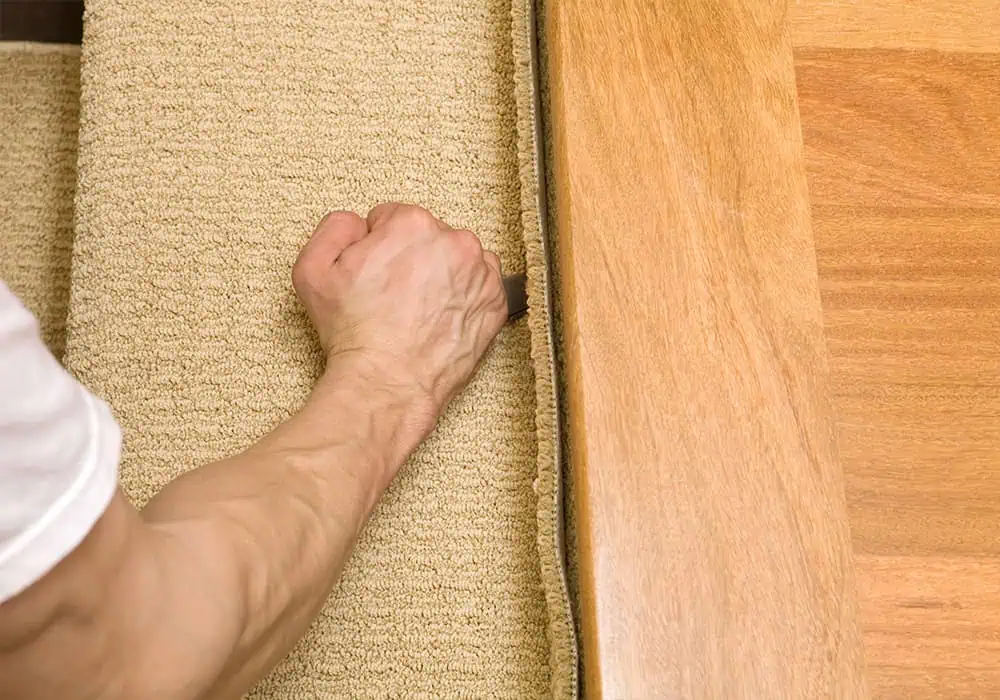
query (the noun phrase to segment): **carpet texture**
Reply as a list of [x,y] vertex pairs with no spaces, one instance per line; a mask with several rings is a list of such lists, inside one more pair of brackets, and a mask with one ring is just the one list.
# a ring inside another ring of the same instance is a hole
[[561,428],[565,419],[559,402],[557,313],[558,277],[552,277],[554,256],[550,254],[553,229],[548,215],[553,197],[545,185],[545,174],[548,169],[544,148],[546,95],[543,42],[537,41],[542,1],[512,0],[512,45],[515,62],[514,78],[522,220],[522,238],[525,249],[529,306],[528,320],[532,361],[535,377],[537,460],[537,478],[534,485],[537,497],[538,549],[549,619],[549,634],[554,697],[578,696],[580,692],[579,658],[575,619],[573,571],[566,566],[573,562],[571,533],[565,526],[566,503],[564,442]]
[[69,294],[79,110],[79,47],[22,43],[0,43],[0,174],[0,277],[38,318],[44,340],[55,355],[61,358],[65,340],[65,326]]
[[290,267],[315,222],[329,209],[365,210],[383,200],[421,203],[451,224],[477,232],[511,272],[528,269],[532,312],[503,331],[473,381],[399,477],[371,521],[333,597],[305,641],[251,696],[282,699],[385,696],[568,698],[575,693],[576,659],[560,556],[556,418],[532,117],[526,0],[361,0],[242,4],[89,0],[84,34],[77,220],[66,364],[110,404],[125,431],[122,484],[140,506],[173,476],[244,448],[301,404],[321,367],[318,346],[290,287]]
[[[579,571],[574,473],[570,466],[572,458],[572,442],[566,438],[564,430],[569,421],[565,403],[559,402],[558,407],[555,443],[563,448],[556,454],[558,461],[556,469],[561,478],[562,507],[560,517],[563,532],[564,568],[567,593],[571,608],[567,618],[572,622],[580,620]],[[559,296],[561,270],[558,255],[550,255],[545,252],[544,268],[550,279],[548,284],[551,300],[546,309],[547,315],[548,334],[553,347],[552,362],[556,396],[566,396],[563,349],[564,327]],[[552,154],[545,146],[553,142],[549,112],[550,91],[547,47],[544,41],[538,40],[537,75],[538,101],[536,121],[540,128],[534,149],[541,163],[539,167],[542,174],[552,172]],[[548,247],[554,250],[559,247],[559,229],[556,223],[558,203],[554,188],[544,188],[544,200],[538,204],[543,217]],[[541,38],[546,37],[545,14],[541,9],[545,0],[537,0],[535,35]],[[587,697],[581,673],[577,678],[577,692],[582,697]]]

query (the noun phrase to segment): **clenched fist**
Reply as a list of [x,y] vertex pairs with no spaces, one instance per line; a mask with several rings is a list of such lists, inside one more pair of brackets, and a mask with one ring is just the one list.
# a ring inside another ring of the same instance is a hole
[[351,212],[331,212],[320,223],[293,267],[293,285],[317,330],[329,364],[356,362],[391,391],[409,392],[436,417],[453,395],[467,382],[488,346],[506,321],[507,313],[499,259],[492,252],[484,251],[478,238],[470,231],[453,229],[419,206],[391,203],[375,207],[365,219]]

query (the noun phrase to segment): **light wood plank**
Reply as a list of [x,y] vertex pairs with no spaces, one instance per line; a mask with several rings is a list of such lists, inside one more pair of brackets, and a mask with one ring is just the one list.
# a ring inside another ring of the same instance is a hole
[[840,437],[855,548],[859,553],[911,555],[1000,554],[1000,359],[1000,211],[928,208],[919,209],[815,207],[814,222]]
[[1000,682],[1000,558],[939,557],[857,556],[858,585],[863,618],[868,622],[866,640],[869,656],[875,661],[870,670],[870,684],[876,697],[917,699],[996,697]]
[[793,44],[797,47],[934,49],[944,51],[1000,52],[1000,0],[795,0],[792,9]]
[[553,0],[545,2],[556,228],[563,319],[569,443],[577,503],[585,690],[590,697],[858,697],[864,695],[849,538],[830,407],[812,238],[802,162],[786,10],[782,2],[647,3],[640,0]]
[[802,123],[812,205],[923,207],[1000,208],[1000,149],[996,149],[1000,125],[997,97],[1000,93],[1000,55],[953,55],[930,52],[829,50],[796,48],[796,68],[800,109],[806,115]]
[[840,441],[858,569],[862,619],[872,693],[877,698],[1000,698],[1000,570],[1000,421],[1000,214],[1000,140],[994,95],[1000,87],[998,56],[904,51],[796,49],[796,58],[807,168],[814,202],[813,219]]

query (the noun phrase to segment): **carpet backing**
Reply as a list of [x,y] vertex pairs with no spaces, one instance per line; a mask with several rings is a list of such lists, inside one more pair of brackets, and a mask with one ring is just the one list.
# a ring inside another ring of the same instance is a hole
[[0,277],[38,318],[44,341],[58,358],[63,352],[68,301],[73,229],[73,203],[76,173],[77,137],[79,110],[79,47],[22,43],[0,43],[0,182]]
[[571,697],[576,690],[576,655],[560,556],[557,416],[531,96],[527,0],[323,0],[316,2],[159,2],[89,0],[83,50],[77,217],[66,366],[112,406],[125,432],[122,485],[139,506],[179,473],[245,448],[301,404],[322,366],[319,347],[289,285],[292,262],[316,221],[329,209],[366,210],[382,200],[421,203],[449,223],[476,231],[509,272],[528,270],[530,316],[504,329],[476,376],[408,464],[379,507],[329,603],[307,637],[251,697],[280,699],[351,697]]

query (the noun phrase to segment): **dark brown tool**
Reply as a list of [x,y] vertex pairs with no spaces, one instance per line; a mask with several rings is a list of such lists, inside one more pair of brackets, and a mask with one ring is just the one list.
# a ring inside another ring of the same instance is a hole
[[503,282],[506,293],[508,313],[508,321],[512,321],[524,315],[528,310],[526,287],[526,274],[518,274],[504,277]]

